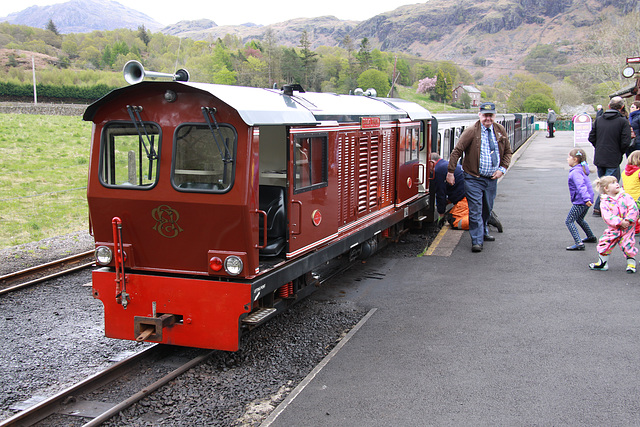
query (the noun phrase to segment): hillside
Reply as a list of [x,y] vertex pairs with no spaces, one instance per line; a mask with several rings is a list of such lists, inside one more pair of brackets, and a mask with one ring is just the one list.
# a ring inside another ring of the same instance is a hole
[[[194,40],[213,41],[228,34],[239,38],[245,43],[251,40],[264,41],[267,31],[274,35],[276,44],[288,47],[299,47],[302,34],[306,31],[312,48],[340,46],[347,35],[351,37],[355,50],[363,38],[368,38],[370,48],[390,52],[408,53],[427,61],[449,60],[463,67],[473,75],[482,76],[483,83],[491,83],[501,76],[524,70],[525,59],[539,43],[545,45],[564,56],[560,68],[570,69],[583,61],[582,44],[588,39],[593,27],[600,25],[604,16],[620,16],[640,9],[639,0],[477,0],[469,3],[459,0],[435,0],[401,7],[361,22],[340,20],[333,16],[295,19],[266,26],[250,24],[235,26],[219,26],[209,16],[195,21],[182,21],[163,28],[146,15],[126,7],[112,0],[72,0],[56,5],[29,8],[5,18],[9,23],[44,28],[51,18],[60,33],[88,33],[92,31],[120,28],[136,29],[141,25],[152,31]],[[562,71],[555,76],[563,78]]]
[[413,54],[428,60],[451,60],[463,66],[472,73],[481,72],[489,82],[501,75],[523,70],[523,60],[537,43],[553,45],[567,55],[569,64],[578,63],[580,56],[579,46],[587,39],[592,25],[597,25],[603,15],[621,15],[640,8],[638,0],[509,0],[465,2],[461,0],[432,0],[426,3],[404,6],[361,22],[343,21],[331,16],[308,19],[298,19],[261,27],[233,26],[199,25],[191,29],[188,22],[182,22],[179,28],[174,26],[161,29],[164,33],[201,40],[214,40],[227,34],[233,34],[247,41],[253,39],[262,40],[267,29],[274,30],[277,42],[290,47],[298,46],[303,31],[307,30],[313,48],[320,46],[338,46],[347,34],[357,42],[367,36],[372,48]]
[[114,30],[120,28],[136,29],[142,25],[153,31],[161,29],[163,25],[142,13],[111,0],[71,0],[66,2],[47,6],[33,6],[0,19],[15,25],[25,25],[38,28],[45,28],[51,18],[60,33],[87,33],[96,30]]

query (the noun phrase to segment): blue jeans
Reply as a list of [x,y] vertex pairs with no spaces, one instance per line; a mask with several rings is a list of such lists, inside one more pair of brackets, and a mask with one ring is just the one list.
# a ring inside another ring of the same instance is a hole
[[469,231],[473,245],[478,244],[482,245],[484,240],[484,235],[488,234],[487,222],[492,210],[497,191],[497,181],[490,178],[480,177],[475,177],[465,173],[465,187],[466,195],[469,207]]
[[[614,176],[620,183],[620,167],[612,168],[597,167],[597,172],[598,178],[605,176]],[[598,195],[595,202],[593,208],[598,211],[600,210],[600,195]]]

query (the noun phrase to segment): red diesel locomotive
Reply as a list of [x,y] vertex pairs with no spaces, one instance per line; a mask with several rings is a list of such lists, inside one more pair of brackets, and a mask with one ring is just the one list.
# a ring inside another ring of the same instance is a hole
[[93,295],[104,304],[106,337],[233,351],[238,350],[240,333],[259,324],[313,290],[318,282],[316,270],[337,257],[348,259],[372,254],[381,243],[406,230],[412,221],[425,219],[431,212],[428,190],[431,114],[424,108],[404,100],[305,92],[298,86],[286,86],[281,90],[192,83],[181,69],[175,76],[152,73],[151,77],[172,76],[172,81],[143,81],[146,73],[138,62],[125,65],[125,76],[132,85],[115,90],[88,107],[83,118],[93,124],[87,196],[98,267],[93,273]]

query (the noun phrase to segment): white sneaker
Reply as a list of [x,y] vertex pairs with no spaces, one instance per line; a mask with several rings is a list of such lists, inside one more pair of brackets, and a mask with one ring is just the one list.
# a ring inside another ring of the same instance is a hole
[[635,273],[636,271],[636,260],[633,258],[627,258],[627,263],[626,272],[629,273]]
[[598,263],[593,263],[589,264],[589,268],[593,270],[607,271],[608,269],[608,264],[606,261],[604,262],[599,261]]

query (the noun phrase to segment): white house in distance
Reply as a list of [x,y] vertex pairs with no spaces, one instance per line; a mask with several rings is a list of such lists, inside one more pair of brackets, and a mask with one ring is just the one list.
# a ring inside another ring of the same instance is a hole
[[460,85],[453,89],[452,94],[452,102],[459,102],[463,94],[466,93],[470,96],[471,100],[471,107],[475,107],[480,105],[481,97],[481,91],[473,86],[460,84]]

